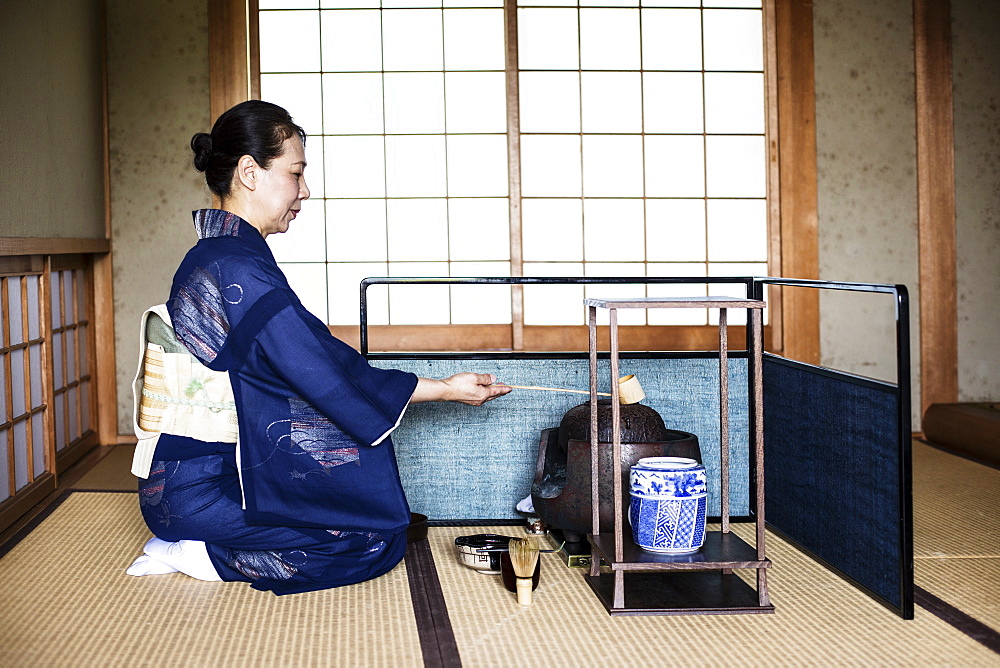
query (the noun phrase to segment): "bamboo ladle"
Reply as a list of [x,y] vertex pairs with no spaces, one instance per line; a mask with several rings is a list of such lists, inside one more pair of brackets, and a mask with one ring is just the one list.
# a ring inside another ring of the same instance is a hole
[[[620,378],[618,381],[619,385],[619,403],[623,405],[638,403],[646,396],[638,380],[633,373]],[[532,386],[508,385],[508,387],[519,389],[574,393],[585,394],[591,394],[586,390]],[[600,392],[595,393],[600,396],[611,396],[611,393]]]

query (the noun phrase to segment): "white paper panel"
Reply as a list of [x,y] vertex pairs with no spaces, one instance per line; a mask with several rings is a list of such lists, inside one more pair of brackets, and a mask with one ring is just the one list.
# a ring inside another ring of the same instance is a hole
[[527,262],[559,261],[578,262],[583,260],[583,233],[582,204],[580,199],[524,199],[522,203],[522,239],[523,259]]
[[446,201],[442,199],[408,199],[404,200],[388,200],[387,205],[388,255],[390,262],[446,261],[448,250],[448,230]]
[[382,75],[377,73],[336,73],[322,75],[324,131],[331,134],[379,134],[384,132],[383,109]]
[[352,200],[326,200],[327,242],[327,256],[331,262],[386,261],[387,255],[385,222],[386,216],[386,199],[356,199]]
[[[644,214],[643,200],[639,199],[589,199],[584,202],[585,235],[584,239],[585,261],[589,263],[594,262],[623,261],[640,263],[645,259]],[[587,275],[592,275],[589,267]]]
[[[8,413],[8,408],[6,400],[6,376],[5,365],[6,353],[0,355],[0,423],[7,422],[11,417]],[[0,439],[0,449],[4,448],[4,442]],[[0,486],[2,486],[3,477],[0,477]]]
[[687,136],[647,135],[645,139],[645,192],[648,197],[703,197],[705,193],[704,158],[704,139],[700,136]]
[[90,369],[89,346],[90,342],[89,335],[89,330],[87,325],[80,325],[76,330],[78,338],[80,342],[79,351],[80,363],[80,376],[82,377],[90,374]]
[[[451,295],[452,322],[458,324],[509,324],[511,320],[511,289],[509,285],[454,285],[450,287]],[[451,276],[463,277],[510,276],[509,262],[458,262],[451,264]]]
[[444,98],[444,75],[440,72],[408,73],[386,73],[383,78],[385,113],[385,132],[390,134],[443,133],[445,129]]
[[21,277],[15,276],[6,278],[8,309],[7,317],[6,319],[9,325],[9,344],[14,345],[24,342],[24,337],[22,317]]
[[32,432],[32,479],[37,478],[45,472],[45,449],[44,445],[45,438],[43,413],[39,412],[32,416],[31,420]]
[[639,9],[580,9],[580,60],[582,69],[625,70],[637,70],[641,68]]
[[325,161],[326,192],[328,197],[347,197],[352,198],[385,197],[385,149],[383,136],[357,136],[355,137],[325,137]]
[[321,76],[318,72],[304,74],[261,74],[261,99],[278,105],[286,109],[292,117],[294,122],[303,128],[308,133],[318,133],[322,131],[323,97],[321,87]]
[[445,68],[449,70],[503,70],[505,66],[504,59],[504,23],[502,9],[463,9],[459,10],[444,10],[444,34]]
[[481,132],[486,133],[506,133],[505,82],[503,72],[449,72],[445,74],[446,100],[446,125],[448,132],[461,133]]
[[[389,306],[390,324],[417,325],[448,324],[450,319],[449,298],[449,290],[447,285],[394,285],[389,287]],[[448,267],[446,263],[436,263],[403,262],[389,264],[390,275],[398,277],[431,277],[447,275]]]
[[521,172],[522,180],[522,194],[527,197],[536,196],[544,197],[577,196],[582,195],[581,166],[581,144],[579,136],[540,135],[524,135],[521,140],[522,156]]
[[706,73],[705,78],[705,103],[706,131],[715,134],[747,134],[756,133],[763,134],[765,129],[764,81],[762,73]]
[[704,27],[704,61],[706,70],[763,71],[763,45],[762,12],[758,10],[734,9],[712,9],[704,11],[703,17]]
[[15,490],[20,490],[29,483],[28,460],[27,421],[22,421],[14,424],[12,428],[14,437],[14,464]]
[[766,193],[766,158],[765,141],[763,136],[707,136],[706,141],[706,157],[707,193],[709,197],[764,197]]
[[65,331],[64,335],[66,338],[66,353],[67,357],[66,362],[67,384],[71,383],[79,378],[76,364],[77,342],[77,333],[75,329]]
[[522,72],[519,76],[519,91],[521,131],[526,133],[549,132],[557,133],[572,132],[579,132],[581,127],[580,92],[580,72]]
[[41,363],[41,344],[36,344],[29,347],[30,385],[30,389],[31,395],[29,408],[34,408],[44,404],[44,399],[42,391],[42,380],[44,370]]
[[643,77],[643,112],[644,130],[648,133],[701,133],[704,127],[703,106],[702,73],[685,73],[644,72]]
[[[382,69],[381,29],[380,14],[378,10],[361,10],[357,11],[322,11],[322,59],[324,70],[330,72],[376,72]],[[378,7],[378,0],[372,0],[374,7]]]
[[81,382],[81,427],[83,434],[91,429],[90,410],[91,405],[90,396],[91,388],[94,386],[88,381]]
[[586,197],[641,197],[643,193],[643,141],[640,135],[583,135],[583,192]]
[[55,390],[65,386],[63,370],[63,360],[64,356],[63,349],[63,333],[54,333],[52,336],[52,345],[51,349],[53,362],[53,386]]
[[18,349],[10,352],[11,369],[12,407],[12,417],[16,418],[26,412],[24,385],[26,379],[24,373],[24,349]]
[[708,200],[708,258],[710,262],[767,262],[767,204],[764,199],[758,200]]
[[51,294],[51,312],[52,328],[58,328],[62,326],[61,311],[59,307],[61,300],[61,282],[59,278],[59,272],[51,272],[49,281]]
[[706,260],[706,224],[705,201],[700,199],[647,199],[646,204],[646,259],[651,262]]
[[38,339],[41,335],[41,320],[39,296],[39,276],[34,275],[25,277],[27,288],[28,333],[28,339],[33,340]]
[[507,138],[503,135],[451,135],[447,140],[448,178],[448,195],[454,197],[475,197],[506,196],[508,192],[508,183]]
[[385,179],[387,195],[391,197],[441,197],[446,195],[445,139],[443,135],[420,136],[416,135],[386,136],[385,141],[386,168]]
[[471,198],[469,199],[450,199],[448,205],[450,260],[455,261],[469,261],[510,260],[509,218],[509,202],[507,198]]
[[578,12],[574,9],[532,9],[519,9],[518,15],[519,67],[525,69],[579,70],[579,55]]
[[55,397],[54,404],[54,416],[56,444],[56,451],[62,451],[67,445],[65,434],[66,422],[66,410],[64,402],[64,395],[60,394]]
[[594,133],[637,133],[642,131],[642,85],[640,72],[583,72],[582,77],[582,120],[583,132]]
[[699,10],[683,9],[644,9],[641,14],[642,26],[642,65],[645,70],[678,70],[697,71],[701,70],[702,55],[701,46],[701,14]]
[[10,497],[9,480],[11,462],[9,461],[8,448],[9,430],[3,427],[0,431],[0,503]]
[[318,0],[258,0],[257,5],[257,9],[316,9],[320,6]]
[[78,317],[74,310],[75,294],[75,289],[73,278],[73,272],[69,270],[60,272],[62,284],[63,312],[64,321],[66,325],[75,324]]
[[[357,325],[360,321],[360,283],[364,278],[375,277],[384,277],[388,275],[387,263],[341,263],[328,265],[330,323],[336,325]],[[368,325],[388,325],[388,293],[385,285],[375,285],[367,289]]]
[[316,0],[258,0],[258,8],[262,10],[267,9],[315,9],[319,7],[319,2]]
[[[320,46],[319,13],[315,11],[275,11],[261,13],[259,20],[260,50],[260,72],[316,72],[320,70]],[[294,48],[290,48],[290,44],[294,44]]]
[[77,401],[79,393],[79,386],[75,386],[67,389],[68,403],[67,421],[69,432],[68,436],[70,444],[80,437],[80,431],[78,419],[78,406]]
[[382,12],[383,58],[383,66],[385,71],[439,71],[443,69],[442,26],[442,11],[435,9],[403,9]]

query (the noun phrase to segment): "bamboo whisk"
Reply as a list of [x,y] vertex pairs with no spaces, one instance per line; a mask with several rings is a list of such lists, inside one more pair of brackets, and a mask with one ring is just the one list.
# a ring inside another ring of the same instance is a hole
[[518,603],[523,606],[531,605],[532,599],[533,577],[539,555],[539,547],[537,541],[532,538],[512,538],[509,542],[509,555],[516,578],[516,589]]

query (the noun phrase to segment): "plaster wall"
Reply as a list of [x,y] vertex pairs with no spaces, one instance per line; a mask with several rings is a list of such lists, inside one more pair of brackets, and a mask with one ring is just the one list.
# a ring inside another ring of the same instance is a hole
[[50,2],[21,2],[2,0],[0,6],[0,153],[4,157],[0,177],[0,237],[105,238],[102,57],[102,17],[100,0],[61,0]]
[[[911,350],[919,351],[916,164],[912,0],[831,0],[814,4],[816,114],[820,279],[907,285],[911,300]],[[821,349],[823,365],[882,380],[895,381],[895,309],[890,296],[826,291],[821,298]],[[919,356],[911,355],[914,406],[919,407]],[[919,426],[919,408],[914,408],[914,429]]]
[[1000,7],[995,0],[952,0],[955,143],[959,380],[959,401],[1000,401],[1000,360],[996,348],[1000,338],[1000,172],[1000,53],[996,48],[996,37],[1000,32]]
[[192,134],[209,128],[210,112],[207,21],[207,3],[203,0],[173,0],[167,3],[150,0],[107,0],[112,233],[114,249],[115,331],[119,433],[131,433],[132,406],[131,383],[138,361],[137,337],[140,314],[148,307],[166,300],[174,271],[186,251],[197,241],[191,220],[191,211],[212,204],[202,176],[192,166],[189,144]]

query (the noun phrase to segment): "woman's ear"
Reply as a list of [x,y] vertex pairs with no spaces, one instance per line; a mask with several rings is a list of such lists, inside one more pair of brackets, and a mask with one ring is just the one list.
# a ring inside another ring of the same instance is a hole
[[255,190],[260,177],[260,167],[253,157],[249,155],[243,155],[236,164],[235,176],[243,186],[249,190]]

